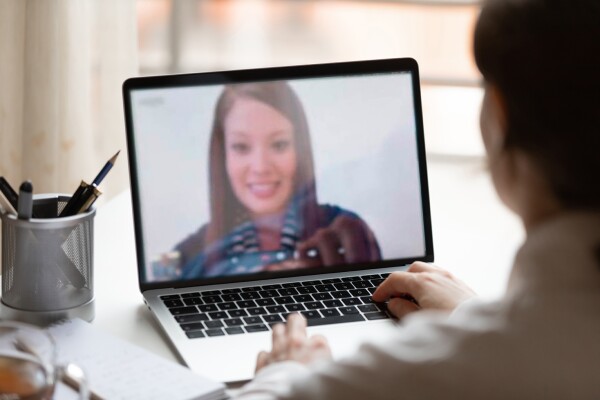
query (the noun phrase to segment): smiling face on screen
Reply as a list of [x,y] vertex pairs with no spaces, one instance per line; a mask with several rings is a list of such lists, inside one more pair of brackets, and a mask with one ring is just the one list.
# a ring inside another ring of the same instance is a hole
[[224,126],[226,169],[234,194],[247,209],[253,217],[260,217],[283,213],[292,197],[297,167],[297,157],[294,139],[294,129],[292,123],[282,114],[271,106],[251,98],[243,97],[237,99],[225,118]]

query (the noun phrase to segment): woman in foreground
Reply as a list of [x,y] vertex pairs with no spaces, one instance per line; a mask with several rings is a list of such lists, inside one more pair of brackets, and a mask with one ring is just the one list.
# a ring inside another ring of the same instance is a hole
[[[423,263],[414,263],[408,271],[392,273],[373,294],[374,301],[389,301],[388,309],[398,317],[404,317],[396,335],[364,346],[351,358],[333,363],[324,338],[307,336],[303,317],[293,314],[286,325],[274,326],[272,350],[259,354],[256,377],[236,394],[243,399],[600,399],[600,229],[600,3],[596,0],[490,0],[485,3],[476,28],[474,42],[475,60],[485,79],[485,93],[481,113],[481,128],[492,180],[503,203],[521,218],[528,236],[516,256],[505,296],[494,303],[474,299],[471,291],[446,271]],[[401,292],[410,294],[418,305],[396,296]]]

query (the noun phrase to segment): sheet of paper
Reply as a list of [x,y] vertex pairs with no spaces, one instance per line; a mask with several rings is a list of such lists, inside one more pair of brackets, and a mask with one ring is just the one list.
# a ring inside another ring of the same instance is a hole
[[105,399],[142,399],[149,400],[156,399],[185,400],[199,399],[206,400],[220,399],[225,397],[225,386],[221,383],[215,382],[202,377],[182,366],[153,354],[146,350],[103,332],[84,321],[76,319],[53,326],[48,329],[56,340],[59,351],[59,359],[61,363],[72,362],[84,369],[94,392]]

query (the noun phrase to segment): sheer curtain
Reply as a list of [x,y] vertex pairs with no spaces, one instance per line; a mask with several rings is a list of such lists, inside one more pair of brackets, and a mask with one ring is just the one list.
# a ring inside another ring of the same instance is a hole
[[5,176],[16,190],[23,179],[32,179],[35,193],[72,193],[82,179],[90,182],[108,159],[121,150],[115,166],[101,186],[105,199],[117,194],[128,186],[127,161],[121,93],[121,84],[126,78],[137,74],[137,57],[135,0],[1,0],[0,8],[0,175]]

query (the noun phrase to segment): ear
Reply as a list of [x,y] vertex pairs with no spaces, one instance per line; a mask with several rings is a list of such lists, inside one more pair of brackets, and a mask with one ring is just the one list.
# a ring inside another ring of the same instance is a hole
[[506,137],[508,124],[506,106],[503,95],[497,86],[491,83],[486,83],[480,119],[482,138],[489,157],[494,157],[503,151]]

